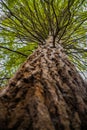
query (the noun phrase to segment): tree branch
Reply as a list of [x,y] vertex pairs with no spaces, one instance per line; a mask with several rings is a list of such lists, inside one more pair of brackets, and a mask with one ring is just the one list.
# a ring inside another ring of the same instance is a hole
[[14,52],[21,55],[25,57],[29,56],[18,51],[16,51],[6,47],[0,46],[0,48],[2,48],[12,52]]

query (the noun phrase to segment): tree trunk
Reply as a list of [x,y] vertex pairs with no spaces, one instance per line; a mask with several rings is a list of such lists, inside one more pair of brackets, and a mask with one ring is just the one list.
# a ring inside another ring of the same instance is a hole
[[10,80],[7,86],[0,94],[0,130],[87,130],[87,100],[86,87],[81,77],[75,68],[75,67],[68,59],[63,49],[60,45],[57,45],[54,49],[52,46],[51,41],[53,39],[50,39],[45,46],[38,47],[38,48],[27,60],[17,72],[14,77]]

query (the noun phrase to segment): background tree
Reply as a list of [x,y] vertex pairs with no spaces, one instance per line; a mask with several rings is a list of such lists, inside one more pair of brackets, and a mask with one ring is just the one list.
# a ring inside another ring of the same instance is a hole
[[[1,31],[0,33],[1,37],[0,50],[1,48],[1,65],[5,64],[3,67],[5,75],[2,79],[6,78],[7,74],[7,80],[19,64],[23,62],[27,56],[31,54],[34,49],[38,47],[38,48],[27,60],[21,67],[10,81],[6,88],[1,92],[0,97],[0,103],[1,107],[0,114],[0,121],[2,125],[0,125],[0,129],[4,129],[8,130],[13,129],[18,130],[22,129],[27,130],[27,129],[34,130],[38,129],[39,130],[45,129],[46,130],[60,130],[64,129],[69,130],[73,129],[78,130],[78,129],[87,130],[87,118],[86,114],[87,108],[87,100],[86,87],[81,77],[75,68],[75,67],[69,60],[69,59],[75,64],[77,69],[81,71],[86,70],[86,64],[87,60],[86,58],[87,54],[86,33],[87,15],[86,6],[87,2],[84,0],[72,0],[68,1],[44,0],[28,0],[1,0],[1,6],[2,10],[0,27]],[[11,68],[9,66],[14,63]]]

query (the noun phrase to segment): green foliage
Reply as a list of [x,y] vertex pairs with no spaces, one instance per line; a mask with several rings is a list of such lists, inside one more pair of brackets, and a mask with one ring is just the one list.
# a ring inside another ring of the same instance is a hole
[[58,43],[63,42],[61,43],[69,57],[81,72],[86,70],[87,62],[87,40],[86,42],[87,36],[87,9],[86,11],[87,1],[85,0],[1,0],[0,4],[2,9],[1,12],[2,12],[0,24],[0,35],[1,39],[0,46],[0,61],[1,61],[0,65],[1,67],[0,72],[0,76],[5,75],[9,78],[15,71],[21,63],[23,63],[27,56],[30,55],[37,46],[38,45],[45,43],[45,41],[49,34],[54,36],[54,42],[56,37],[57,40],[58,38]]

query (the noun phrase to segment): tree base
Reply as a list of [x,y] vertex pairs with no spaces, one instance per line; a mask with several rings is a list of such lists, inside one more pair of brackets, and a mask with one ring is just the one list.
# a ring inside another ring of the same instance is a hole
[[11,78],[8,85],[0,94],[0,130],[87,130],[87,99],[86,88],[83,81],[81,77],[75,68],[75,67],[68,59],[63,49],[59,46],[55,48],[50,48],[52,47],[47,45],[43,47],[39,47],[27,60],[18,71],[12,79]]

